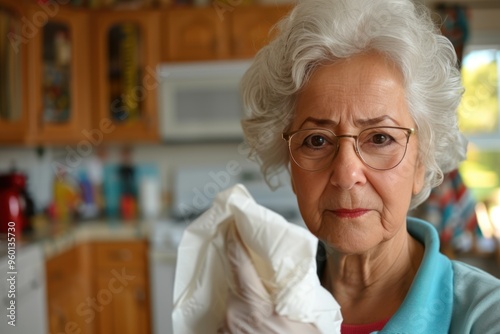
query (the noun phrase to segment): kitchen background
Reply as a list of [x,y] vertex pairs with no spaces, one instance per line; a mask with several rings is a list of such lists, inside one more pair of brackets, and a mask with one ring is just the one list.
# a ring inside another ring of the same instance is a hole
[[[293,6],[287,1],[228,0],[56,1],[24,1],[0,0],[0,200],[1,232],[6,233],[9,220],[17,223],[17,328],[9,326],[4,316],[0,323],[1,333],[169,333],[176,246],[187,223],[207,207],[215,193],[237,182],[245,183],[257,201],[285,215],[291,221],[301,224],[286,174],[278,178],[283,187],[272,193],[264,183],[243,142],[239,126],[241,114],[237,92],[238,80],[254,54],[269,38],[268,29]],[[464,0],[444,2],[425,1],[443,20],[442,29],[454,43],[459,54],[463,51],[462,70],[467,92],[460,110],[460,124],[471,140],[469,158],[417,213],[434,222],[442,237],[444,253],[478,265],[500,277],[500,257],[498,247],[500,236],[500,89],[500,0]],[[7,234],[1,242],[1,275],[7,274]],[[10,285],[0,285],[0,295],[6,296]],[[4,313],[10,299],[2,297]]]

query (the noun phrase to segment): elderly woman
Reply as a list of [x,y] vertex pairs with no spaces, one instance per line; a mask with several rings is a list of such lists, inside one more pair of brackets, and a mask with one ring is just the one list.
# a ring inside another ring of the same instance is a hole
[[450,42],[438,33],[427,11],[408,0],[309,0],[299,3],[287,18],[280,22],[278,37],[259,52],[242,82],[243,98],[249,113],[243,123],[246,139],[267,180],[272,184],[273,176],[285,168],[290,171],[293,187],[305,225],[319,239],[318,266],[321,283],[340,304],[343,318],[342,333],[500,333],[500,281],[486,273],[460,262],[452,261],[439,253],[439,240],[432,224],[406,216],[408,211],[425,201],[433,187],[440,183],[444,173],[457,167],[466,154],[466,142],[457,128],[456,111],[463,91],[455,53]]

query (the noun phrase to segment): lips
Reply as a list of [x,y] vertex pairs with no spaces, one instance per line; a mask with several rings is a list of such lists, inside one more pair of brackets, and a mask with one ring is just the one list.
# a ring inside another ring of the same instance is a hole
[[337,217],[347,219],[351,219],[360,217],[364,215],[370,211],[369,209],[359,208],[355,209],[342,209],[330,210],[330,212],[337,216]]

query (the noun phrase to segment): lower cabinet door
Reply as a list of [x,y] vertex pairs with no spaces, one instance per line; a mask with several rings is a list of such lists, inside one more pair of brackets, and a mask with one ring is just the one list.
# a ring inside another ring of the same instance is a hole
[[144,276],[141,272],[122,268],[120,269],[112,269],[99,272],[96,282],[96,293],[97,308],[101,311],[97,313],[98,333],[115,334],[121,334],[150,333],[149,308],[148,296],[146,281]]

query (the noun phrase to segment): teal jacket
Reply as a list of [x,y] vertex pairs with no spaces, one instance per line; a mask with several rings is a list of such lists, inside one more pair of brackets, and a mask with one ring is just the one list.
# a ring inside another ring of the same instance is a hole
[[[425,250],[423,260],[407,295],[399,309],[392,317],[382,330],[374,333],[385,334],[416,334],[420,333],[431,334],[449,333],[454,334],[470,333],[485,334],[500,334],[500,280],[481,270],[461,262],[452,260],[439,252],[440,245],[437,231],[430,223],[414,218],[407,218],[407,227],[410,234],[425,246]],[[321,264],[318,262],[318,269],[321,270]]]
[[414,218],[408,218],[407,227],[410,234],[425,245],[425,251],[423,260],[412,285],[402,305],[386,325],[379,333],[409,333],[413,334],[422,333],[479,333],[484,334],[489,333],[496,334],[500,333],[500,280],[479,269],[458,261],[453,261],[439,252],[439,240],[437,232],[431,224]]

